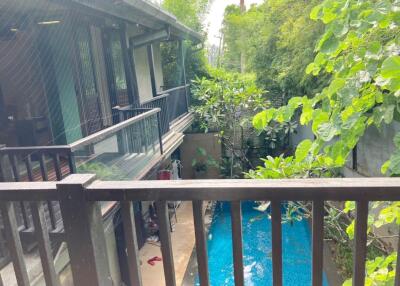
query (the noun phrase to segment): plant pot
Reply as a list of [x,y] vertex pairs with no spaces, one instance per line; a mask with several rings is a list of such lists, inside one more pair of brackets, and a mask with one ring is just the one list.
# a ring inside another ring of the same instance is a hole
[[197,179],[206,179],[207,177],[207,172],[206,170],[203,170],[199,171],[194,171],[194,178]]

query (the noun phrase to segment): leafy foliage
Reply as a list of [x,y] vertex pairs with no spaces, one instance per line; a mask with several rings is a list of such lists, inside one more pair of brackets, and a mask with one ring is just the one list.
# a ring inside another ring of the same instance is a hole
[[[207,10],[209,0],[195,0],[191,1],[179,0],[164,0],[162,6],[166,10],[175,15],[179,21],[196,31],[201,32],[202,28],[202,20]],[[164,83],[167,88],[180,86],[182,75],[180,69],[177,64],[177,57],[180,52],[176,42],[163,42],[161,46],[163,71],[164,75]],[[184,41],[185,66],[186,70],[186,75],[188,82],[189,82],[197,76],[201,77],[208,76],[208,72],[206,66],[205,50],[194,47],[190,41]]]
[[163,0],[162,7],[176,16],[179,21],[180,21],[189,27],[197,31],[201,31],[203,27],[202,26],[202,20],[207,10],[209,0],[194,0],[190,1],[182,0]]
[[224,51],[223,66],[228,69],[239,71],[240,67],[240,54],[244,52],[246,60],[246,71],[256,73],[259,86],[269,91],[269,97],[277,100],[286,102],[290,97],[302,95],[312,95],[320,90],[322,86],[326,84],[328,76],[322,74],[317,78],[304,73],[305,68],[314,58],[314,47],[319,37],[323,32],[323,25],[312,21],[308,15],[312,8],[321,1],[314,0],[310,1],[282,0],[265,1],[262,5],[250,7],[245,13],[241,13],[239,6],[233,5],[226,8],[223,28],[224,40]]
[[[332,175],[332,170],[343,167],[350,153],[364,133],[366,129],[373,125],[378,128],[383,124],[390,124],[396,116],[400,101],[400,0],[379,0],[373,1],[361,0],[325,0],[314,7],[310,14],[311,19],[325,24],[325,31],[316,45],[314,61],[307,66],[306,73],[316,77],[330,75],[331,79],[328,85],[313,97],[304,96],[291,98],[286,106],[266,110],[256,116],[253,121],[255,127],[261,130],[273,122],[289,122],[299,112],[301,125],[310,125],[315,136],[315,140],[305,140],[298,145],[294,156],[273,158],[268,158],[265,164],[247,175],[253,178],[303,177]],[[393,282],[396,253],[383,257],[369,257],[367,264],[367,274],[366,285],[389,285]],[[372,229],[394,222],[400,223],[400,207],[398,202],[390,203],[377,202],[371,206],[378,210],[378,216],[369,216],[369,238],[376,242]],[[397,149],[382,167],[382,172],[392,175],[400,175],[400,134],[394,138]],[[347,224],[347,232],[351,239],[354,229],[354,221]],[[347,202],[345,211],[351,214],[355,205]],[[351,280],[347,280],[344,285],[351,285]]]
[[[194,85],[192,89],[194,100],[198,102],[194,107],[194,111],[202,129],[206,132],[210,130],[216,130],[223,146],[229,155],[230,167],[227,173],[231,177],[244,170],[239,166],[249,164],[246,154],[247,146],[243,145],[240,134],[240,130],[246,127],[251,128],[251,117],[258,111],[267,104],[264,96],[264,91],[256,87],[253,75],[243,75],[236,73],[229,73],[223,70],[210,70],[211,78],[199,78],[192,82]],[[234,173],[234,169],[240,170]]]
[[[259,128],[264,124],[263,128],[272,121],[285,122],[291,120],[297,110],[301,109],[300,124],[305,125],[311,124],[313,132],[317,138],[310,145],[305,159],[311,163],[318,162],[327,169],[343,166],[350,152],[368,127],[373,124],[378,127],[383,123],[390,124],[398,105],[399,89],[396,82],[400,79],[398,70],[399,36],[398,26],[399,20],[398,1],[341,1],[328,0],[312,9],[311,17],[319,19],[327,25],[325,33],[321,38],[316,47],[317,54],[313,63],[309,64],[307,71],[317,76],[323,71],[332,74],[332,79],[329,85],[311,99],[305,96],[291,98],[287,105],[277,108],[272,108],[256,116],[253,122],[255,127]],[[394,174],[397,170],[397,157],[393,157],[391,163],[385,168]],[[311,171],[314,164],[310,164]],[[304,158],[304,149],[301,154]],[[305,145],[300,144],[301,149]]]

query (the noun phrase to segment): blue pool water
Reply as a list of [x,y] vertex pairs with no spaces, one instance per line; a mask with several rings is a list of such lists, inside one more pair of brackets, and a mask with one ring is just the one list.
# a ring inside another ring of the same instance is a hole
[[[242,202],[243,222],[244,271],[246,286],[272,285],[272,266],[271,243],[271,221],[267,216],[252,208],[256,205],[252,202]],[[307,221],[303,220],[292,225],[286,223],[282,225],[283,269],[283,284],[289,286],[307,286],[311,285],[311,241],[310,228]],[[231,227],[230,208],[230,203],[218,203],[213,218],[208,237],[208,252],[209,260],[210,280],[211,286],[234,286],[233,276]],[[324,286],[329,286],[324,273]],[[199,285],[197,279],[196,285]]]

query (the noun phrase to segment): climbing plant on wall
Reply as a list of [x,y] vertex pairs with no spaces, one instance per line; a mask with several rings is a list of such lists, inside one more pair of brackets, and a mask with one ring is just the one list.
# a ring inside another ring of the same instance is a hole
[[[298,109],[300,113],[300,125],[310,125],[316,140],[304,140],[297,147],[294,156],[265,159],[265,164],[250,172],[248,176],[254,178],[305,177],[332,175],[335,169],[343,167],[349,155],[367,128],[374,125],[378,128],[383,124],[390,124],[400,111],[400,0],[326,0],[312,9],[310,18],[325,23],[325,31],[315,48],[316,55],[314,61],[306,67],[305,72],[317,77],[322,73],[329,73],[332,77],[330,83],[319,93],[312,97],[293,97],[286,106],[266,109],[254,117],[253,123],[256,128],[262,130],[272,122],[290,122]],[[367,266],[368,277],[365,285],[387,285],[394,280],[393,264],[395,260],[395,254],[368,261]],[[369,221],[377,227],[389,223],[400,223],[400,209],[399,202],[393,203],[378,203],[371,206],[383,208],[375,218]],[[382,172],[389,175],[400,175],[400,133],[393,138],[398,149],[382,167]],[[350,203],[346,203],[346,211],[351,212],[355,207]],[[347,231],[351,237],[353,224],[349,224]],[[351,279],[344,284],[350,285]]]

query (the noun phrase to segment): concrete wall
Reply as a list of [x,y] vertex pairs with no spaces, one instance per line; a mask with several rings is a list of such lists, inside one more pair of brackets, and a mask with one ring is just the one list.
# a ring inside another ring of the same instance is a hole
[[306,139],[310,139],[312,140],[314,139],[314,135],[311,128],[311,125],[305,125],[307,126],[301,125],[299,124],[296,130],[297,131],[296,133],[291,135],[290,139],[290,143],[294,148],[301,142]]
[[[150,100],[153,98],[153,94],[152,90],[150,70],[147,46],[142,46],[134,49],[135,71],[136,71],[137,81],[139,92],[140,101],[142,102]],[[155,76],[157,93],[161,91],[164,84],[163,77],[160,46],[158,42],[158,44],[153,44],[153,52],[154,70]]]
[[154,67],[156,86],[157,92],[161,92],[163,90],[164,82],[162,66],[162,58],[160,46],[160,43],[155,43],[152,45],[153,49],[153,55]]
[[[221,145],[218,140],[214,133],[198,133],[194,134],[185,134],[184,141],[180,147],[182,168],[182,179],[190,179],[195,178],[195,173],[192,167],[192,163],[193,159],[198,157],[197,154],[197,148],[201,147],[206,151],[208,155],[212,156],[215,160],[220,161],[222,152],[221,149]],[[219,169],[212,167],[208,167],[207,172],[204,178],[220,178],[220,174]]]
[[135,68],[139,93],[140,101],[143,102],[149,100],[153,98],[151,82],[150,73],[149,63],[148,59],[147,46],[142,46],[144,47],[135,48],[134,51]]
[[374,125],[367,129],[364,135],[357,145],[357,170],[361,175],[370,177],[377,176],[383,176],[380,170],[383,163],[387,161],[396,148],[393,142],[393,139],[396,133],[400,132],[400,123],[394,120],[393,123],[389,125],[382,125],[378,130]]
[[[351,153],[346,163],[346,167],[343,171],[344,176],[349,177],[363,176],[370,177],[383,176],[381,172],[381,166],[388,160],[390,156],[395,150],[393,139],[396,133],[400,132],[400,122],[395,121],[389,125],[382,125],[379,130],[374,125],[367,129],[363,137],[362,137],[357,145],[357,172],[352,171],[353,159]],[[297,134],[293,134],[290,141],[293,147],[297,146],[303,139],[313,139],[314,137],[310,126],[303,126],[299,125],[297,129]]]

